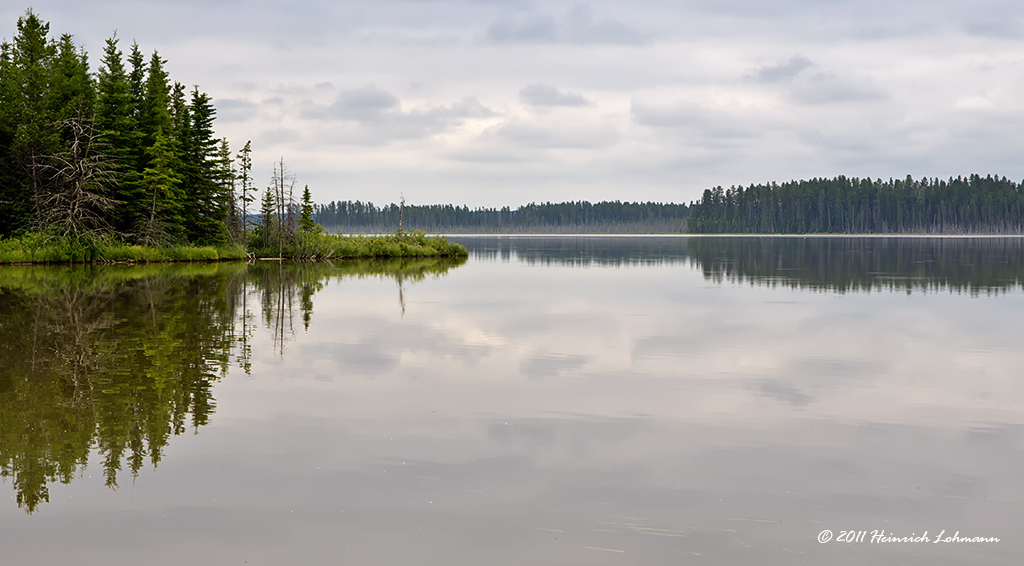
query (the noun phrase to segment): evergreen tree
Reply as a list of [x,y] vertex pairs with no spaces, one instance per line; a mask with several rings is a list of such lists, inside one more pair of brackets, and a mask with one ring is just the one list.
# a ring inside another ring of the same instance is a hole
[[300,208],[300,216],[299,223],[301,231],[309,233],[315,232],[317,225],[313,218],[314,206],[311,197],[311,192],[306,184],[302,196],[302,200]]
[[143,137],[144,147],[150,147],[155,144],[156,136],[172,131],[171,108],[171,88],[168,74],[164,68],[166,61],[159,56],[158,52],[154,51],[149,62],[139,114],[139,124]]
[[[62,123],[68,120],[74,120],[78,122],[92,121],[96,92],[89,70],[88,57],[84,50],[75,46],[72,35],[63,34],[57,44],[46,95],[49,112],[56,119],[56,123]],[[66,130],[62,132],[62,141],[69,141],[74,138],[74,132]]]
[[251,171],[252,167],[251,152],[251,140],[248,140],[237,156],[239,163],[239,171],[238,178],[241,184],[240,188],[241,192],[240,203],[242,223],[242,242],[248,242],[248,227],[249,223],[248,214],[248,206],[255,198],[249,192],[256,190],[252,186],[252,182]]
[[275,196],[276,191],[272,188],[268,186],[261,200],[260,219],[260,223],[257,227],[257,236],[263,248],[269,248],[273,245],[278,243],[278,239],[279,226],[277,204]]
[[12,142],[12,157],[23,172],[20,187],[15,187],[12,202],[18,211],[32,210],[32,223],[38,227],[42,225],[42,203],[46,189],[45,166],[46,157],[58,153],[60,137],[54,126],[56,116],[49,111],[47,97],[52,61],[56,50],[54,44],[48,38],[49,24],[44,22],[29,9],[18,21],[12,49],[11,74],[17,88],[13,116],[16,127]]
[[222,138],[218,147],[216,166],[216,176],[222,194],[226,200],[228,209],[225,222],[228,235],[233,242],[243,241],[242,236],[242,225],[243,221],[240,215],[240,209],[235,193],[235,185],[238,178],[228,140],[226,138]]
[[153,146],[147,148],[149,165],[142,174],[141,185],[146,193],[148,210],[135,229],[141,242],[151,245],[166,245],[183,241],[183,209],[187,203],[181,188],[182,178],[176,171],[177,160],[172,143],[159,131]]
[[97,74],[95,126],[103,141],[105,150],[112,158],[117,180],[111,190],[110,197],[122,205],[112,223],[117,231],[123,234],[129,233],[143,217],[145,191],[140,184],[137,157],[142,151],[142,140],[135,114],[130,82],[124,66],[122,53],[118,48],[117,35],[106,40],[103,59]]
[[13,60],[13,46],[5,40],[0,46],[0,236],[8,235],[22,227],[31,209],[25,194],[19,170],[13,150],[13,146],[19,121],[18,103],[20,96],[20,88],[17,81]]
[[212,127],[216,111],[209,96],[195,88],[189,108],[189,113],[191,117],[189,135],[183,154],[186,197],[190,203],[185,216],[185,230],[190,241],[199,242],[216,242],[223,241],[225,236],[224,221],[227,217],[229,196],[217,181],[218,175],[217,165],[218,143]]

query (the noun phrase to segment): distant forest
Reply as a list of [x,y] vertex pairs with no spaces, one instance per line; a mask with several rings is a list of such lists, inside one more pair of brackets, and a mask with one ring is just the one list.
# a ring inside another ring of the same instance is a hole
[[333,232],[385,232],[398,230],[401,215],[403,230],[421,230],[429,232],[516,233],[685,233],[688,208],[686,204],[640,203],[614,201],[593,203],[585,201],[537,204],[533,203],[515,208],[479,208],[471,209],[467,206],[439,205],[410,205],[403,208],[396,204],[379,207],[370,202],[349,201],[338,201],[316,206],[313,218],[326,229]]
[[690,233],[741,233],[800,234],[804,233],[893,234],[907,233],[962,234],[980,233],[1017,234],[1024,232],[1024,185],[1000,177],[972,175],[945,180],[931,179],[878,180],[838,177],[831,179],[817,178],[780,184],[776,183],[704,190],[702,199],[691,206],[688,226]]

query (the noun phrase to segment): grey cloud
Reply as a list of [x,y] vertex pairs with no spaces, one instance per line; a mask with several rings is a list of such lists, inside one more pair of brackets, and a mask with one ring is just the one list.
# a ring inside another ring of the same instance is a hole
[[552,86],[539,83],[535,83],[525,87],[519,91],[520,100],[525,104],[532,106],[565,106],[576,107],[585,106],[589,103],[582,95],[574,93],[562,92]]
[[520,122],[514,121],[505,124],[499,128],[492,130],[492,135],[500,140],[510,142],[523,147],[551,149],[556,148],[576,148],[580,149],[606,147],[613,145],[620,139],[621,133],[610,128],[581,128],[569,130],[561,128],[544,128]]
[[570,13],[568,35],[574,41],[580,43],[599,43],[631,45],[643,43],[646,38],[640,33],[613,19],[606,19],[594,20],[590,7],[586,5],[579,5]]
[[509,14],[501,17],[492,23],[487,30],[487,38],[494,42],[547,43],[562,42],[592,44],[608,44],[631,45],[644,43],[647,39],[644,35],[617,20],[609,18],[595,19],[588,5],[576,6],[561,22],[547,15],[535,14]]
[[1018,38],[1024,35],[1024,27],[1021,22],[1020,18],[991,18],[985,19],[969,21],[965,26],[967,32],[973,35],[982,36],[1004,38]]
[[509,15],[501,18],[491,24],[487,31],[487,36],[489,40],[497,42],[555,42],[558,35],[557,25],[552,18],[541,16],[523,16]]
[[793,97],[795,101],[808,104],[825,104],[845,102],[880,100],[886,98],[886,93],[878,88],[870,81],[857,82],[840,78],[830,73],[822,73],[811,76],[798,85],[793,92]]
[[780,82],[795,77],[805,70],[815,65],[810,60],[802,56],[796,56],[783,63],[761,67],[757,70],[754,76],[758,81],[768,83]]
[[734,139],[758,137],[757,131],[763,126],[740,117],[716,110],[683,106],[667,108],[647,105],[633,101],[631,112],[634,122],[640,125],[661,128],[676,128],[696,130],[708,138]]
[[333,119],[352,120],[361,122],[380,121],[386,113],[398,110],[400,105],[398,98],[389,92],[380,89],[373,85],[368,85],[357,89],[341,92],[333,103],[325,107],[310,105],[302,111],[302,117],[316,119]]
[[352,126],[335,129],[326,141],[337,143],[363,145],[383,145],[393,140],[423,138],[438,134],[458,125],[468,118],[486,118],[496,115],[494,111],[486,107],[476,98],[468,97],[449,105],[418,108],[404,112],[399,97],[372,84],[358,89],[342,91],[330,105],[320,105],[307,101],[299,114],[305,119],[347,122]]
[[256,104],[250,101],[242,99],[220,99],[215,101],[215,106],[217,110],[217,118],[219,122],[223,123],[244,121],[252,117],[257,108]]
[[467,97],[456,103],[449,105],[403,112],[399,98],[393,94],[372,85],[341,92],[333,103],[326,106],[318,105],[307,102],[300,116],[309,119],[332,119],[353,121],[363,123],[378,123],[388,121],[398,121],[426,123],[456,118],[487,117],[495,115],[493,111],[485,107],[476,98]]
[[791,99],[797,103],[808,104],[825,104],[841,102],[878,100],[886,97],[886,93],[876,87],[870,79],[861,79],[857,81],[842,78],[831,72],[823,71],[809,72],[818,66],[806,57],[798,55],[778,64],[763,66],[755,70],[752,78],[758,82],[768,84],[784,84],[790,89]]
[[303,137],[301,133],[293,129],[276,129],[262,132],[254,140],[257,146],[262,146],[267,147],[279,144],[293,142],[299,140]]

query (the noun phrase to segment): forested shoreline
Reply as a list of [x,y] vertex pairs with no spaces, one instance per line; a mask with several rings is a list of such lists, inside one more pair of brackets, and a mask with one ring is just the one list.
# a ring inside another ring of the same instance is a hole
[[909,176],[901,180],[860,179],[841,176],[832,179],[816,178],[779,184],[775,183],[705,190],[701,199],[690,207],[689,229],[690,233],[743,233],[786,234],[821,233],[867,234],[1024,234],[1024,186],[1005,177],[975,175],[947,179],[925,178],[916,180]]
[[494,208],[447,205],[408,205],[403,208],[396,204],[379,207],[370,202],[352,201],[333,201],[325,205],[315,205],[314,217],[317,222],[332,232],[387,232],[396,230],[401,222],[406,227],[432,232],[463,233],[681,233],[686,231],[687,205],[667,203],[606,201],[594,203],[583,201],[532,203],[513,209],[509,207]]

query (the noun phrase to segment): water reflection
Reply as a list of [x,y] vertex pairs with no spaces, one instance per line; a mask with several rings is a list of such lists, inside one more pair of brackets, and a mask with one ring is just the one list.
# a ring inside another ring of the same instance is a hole
[[[238,563],[267,564],[656,564],[677,562],[707,564],[1013,564],[1024,558],[1024,543],[1012,534],[1020,516],[1020,470],[1024,463],[1024,353],[1019,346],[1024,293],[1010,285],[994,293],[817,292],[840,286],[770,283],[735,250],[696,261],[695,239],[516,238],[482,243],[502,250],[415,285],[388,274],[338,278],[281,269],[277,263],[254,264],[234,295],[236,345],[247,327],[249,354],[238,353],[215,385],[218,405],[210,426],[172,441],[156,473],[144,466],[135,485],[112,492],[95,480],[51,485],[53,504],[29,518],[12,503],[0,508],[4,561],[16,563],[118,564]],[[823,529],[880,529],[901,535],[942,530],[1004,539],[993,545],[897,545],[817,543]],[[727,269],[744,264],[745,280],[708,277],[704,269],[724,257]],[[612,250],[637,242],[637,252],[603,252],[595,245],[608,241]],[[537,262],[520,261],[520,244],[535,246]],[[926,275],[938,281],[957,267]]]
[[30,513],[49,500],[49,483],[69,483],[86,466],[92,447],[101,454],[106,486],[117,488],[119,472],[125,462],[134,478],[146,463],[158,466],[170,437],[207,424],[216,407],[212,389],[234,362],[250,374],[253,334],[259,326],[254,309],[258,309],[263,328],[271,332],[275,349],[281,354],[299,319],[307,329],[313,316],[313,297],[329,280],[374,277],[395,279],[400,285],[442,275],[465,259],[419,259],[379,261],[306,263],[263,262],[248,266],[241,263],[178,266],[106,267],[4,267],[0,273],[0,474],[13,482],[18,505]]
[[1024,238],[850,238],[838,237],[738,238],[694,238],[689,241],[689,251],[709,280],[752,283],[843,292],[880,290],[901,291],[924,290],[951,290],[961,292],[1001,292],[1020,287],[1024,281]]
[[508,261],[513,259],[530,265],[601,266],[688,264],[702,271],[707,281],[741,283],[842,292],[875,291],[951,290],[961,292],[1004,292],[1024,285],[1024,238],[1014,237],[777,237],[653,237],[649,236],[511,237],[455,237],[475,259]]

